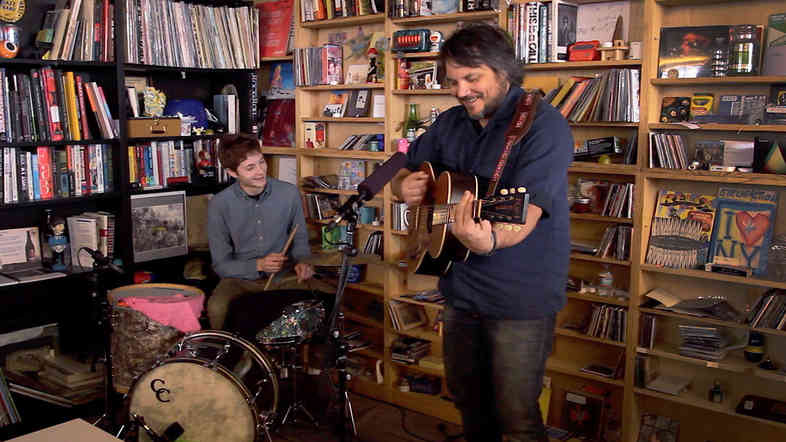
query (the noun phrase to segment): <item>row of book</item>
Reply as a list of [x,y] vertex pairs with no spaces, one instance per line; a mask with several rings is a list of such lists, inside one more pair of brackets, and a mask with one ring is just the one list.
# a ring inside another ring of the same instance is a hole
[[4,178],[0,181],[0,200],[5,204],[10,204],[31,201],[84,196],[92,194],[110,192],[115,188],[112,170],[112,148],[107,145],[95,144],[93,145],[71,145],[58,148],[47,146],[39,146],[31,152],[21,148],[9,147],[0,148],[0,172]]
[[633,199],[635,191],[635,185],[632,183],[613,183],[610,186],[601,214],[603,216],[615,217],[632,218],[634,203]]
[[338,195],[331,195],[319,193],[303,193],[303,200],[305,211],[305,218],[313,220],[325,220],[330,219],[336,215],[336,210],[339,204],[338,199]]
[[320,47],[296,48],[293,52],[293,73],[296,86],[335,85],[343,83],[343,49],[341,45],[335,44],[326,44]]
[[385,4],[384,0],[301,0],[301,21],[306,22],[346,17],[361,16],[373,14],[384,13]]
[[552,90],[546,95],[545,100],[555,106],[565,118],[572,122],[592,122],[596,121],[619,122],[639,122],[640,117],[639,110],[640,71],[636,69],[622,69],[614,68],[605,71],[593,77],[570,77],[560,86]]
[[[116,214],[99,210],[98,212],[87,212],[66,218],[68,228],[69,244],[72,260],[72,265],[91,269],[94,261],[92,256],[80,250],[84,247],[100,252],[106,257],[114,257]],[[45,253],[49,247],[44,247]]]
[[408,229],[409,223],[410,210],[406,203],[400,202],[391,204],[392,224],[391,229],[399,231],[405,231]]
[[786,329],[786,291],[777,289],[771,289],[762,295],[755,304],[748,317],[748,322],[751,327],[784,330]]
[[683,136],[675,134],[650,132],[649,135],[649,168],[687,169],[690,162],[686,147],[687,142]]
[[[557,1],[539,2],[529,2],[510,5],[507,11],[507,26],[512,38],[517,59],[528,63],[544,63],[564,61],[568,61],[568,46],[576,41],[570,41],[566,32],[557,39],[554,31],[554,17],[561,16],[567,17],[572,7],[574,23],[576,15],[576,5]],[[575,40],[575,29],[572,37]],[[559,9],[558,5],[563,5]]]
[[645,349],[653,349],[655,344],[656,324],[656,316],[649,314],[642,314],[639,329],[639,337],[638,346]]
[[625,225],[613,225],[606,228],[603,235],[595,255],[599,257],[607,258],[612,257],[617,260],[626,261],[630,258],[630,246],[633,227]]
[[625,338],[627,321],[627,309],[622,307],[605,304],[594,304],[592,307],[592,312],[589,324],[585,330],[587,336],[610,340],[617,342],[625,342]]
[[13,424],[21,422],[21,417],[10,393],[7,382],[3,373],[2,368],[0,368],[0,428]]
[[54,60],[114,62],[115,42],[114,4],[107,0],[72,0],[69,7],[51,10],[46,13],[41,31],[50,38],[44,38],[45,44],[52,45],[44,58]]
[[379,231],[374,231],[369,234],[362,250],[362,254],[376,255],[383,256],[383,232]]
[[[388,15],[392,18],[399,18],[448,14],[460,12],[471,12],[496,9],[499,5],[499,1],[493,0],[433,0],[429,1],[413,0],[391,0],[388,10]],[[383,9],[378,12],[384,12]]]
[[167,0],[124,0],[126,12],[126,61],[132,63],[166,66],[233,69],[251,69],[259,67],[259,10],[251,6],[232,7],[224,6],[217,7]]
[[421,305],[394,300],[388,301],[388,309],[392,324],[396,331],[406,331],[424,325],[429,321],[425,311],[425,308]]
[[368,117],[372,98],[371,89],[354,89],[350,91],[333,91],[328,102],[323,109],[323,115],[329,117],[337,118],[348,117]]
[[89,81],[87,74],[77,74],[45,67],[40,69],[32,69],[29,74],[8,72],[5,68],[0,68],[0,86],[0,140],[8,142],[69,141],[76,141],[103,138],[108,140],[117,136],[116,123],[113,119],[102,87],[95,82]]
[[[134,145],[128,147],[129,165],[129,182],[143,190],[161,189],[177,183],[190,183],[194,162],[194,146],[186,146],[184,141],[171,141],[155,141]],[[194,144],[201,143],[198,139]]]

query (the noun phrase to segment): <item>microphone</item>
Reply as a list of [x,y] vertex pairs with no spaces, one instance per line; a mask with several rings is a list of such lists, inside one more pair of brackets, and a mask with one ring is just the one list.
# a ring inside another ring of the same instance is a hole
[[184,434],[184,429],[178,422],[174,422],[167,427],[164,431],[163,438],[162,436],[162,441],[168,442],[175,441]]
[[364,201],[369,201],[378,193],[382,190],[384,186],[394,178],[398,172],[406,166],[407,158],[405,154],[397,152],[381,165],[370,175],[362,182],[358,186],[358,193]]
[[111,262],[111,260],[103,255],[100,251],[91,249],[83,246],[80,250],[80,254],[82,250],[83,250],[89,254],[99,265],[108,267],[112,270],[120,274],[124,273],[122,269],[118,266]]
[[403,153],[397,152],[381,165],[370,175],[362,182],[357,186],[358,194],[350,197],[342,206],[337,209],[338,214],[334,218],[327,226],[327,230],[332,230],[343,220],[351,214],[356,212],[358,208],[362,206],[364,201],[369,201],[378,193],[382,190],[384,186],[394,178],[399,171],[406,166],[407,158]]

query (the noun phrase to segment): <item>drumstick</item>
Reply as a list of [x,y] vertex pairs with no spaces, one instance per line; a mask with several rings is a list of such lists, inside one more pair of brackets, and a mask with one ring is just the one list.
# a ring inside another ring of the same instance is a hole
[[[291,244],[298,229],[299,224],[295,224],[281,252],[281,254],[286,254]],[[276,273],[271,273],[265,286],[263,291],[267,291]]]

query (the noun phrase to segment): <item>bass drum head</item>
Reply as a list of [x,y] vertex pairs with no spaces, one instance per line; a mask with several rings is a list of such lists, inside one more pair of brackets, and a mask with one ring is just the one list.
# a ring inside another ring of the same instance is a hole
[[[241,387],[220,367],[210,368],[203,366],[201,361],[190,361],[179,360],[165,362],[139,378],[131,391],[130,412],[143,417],[145,421],[157,434],[162,435],[169,426],[177,421],[185,432],[180,438],[192,442],[253,442],[256,438],[256,418],[252,409],[248,403]],[[148,435],[140,428],[139,441],[151,441]]]

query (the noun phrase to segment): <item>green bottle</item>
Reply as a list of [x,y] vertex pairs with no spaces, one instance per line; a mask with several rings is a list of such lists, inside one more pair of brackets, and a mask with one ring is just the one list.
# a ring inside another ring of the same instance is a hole
[[402,138],[406,138],[408,133],[409,129],[413,129],[415,132],[419,126],[418,108],[416,103],[410,103],[409,106],[409,110],[407,118],[402,129]]

